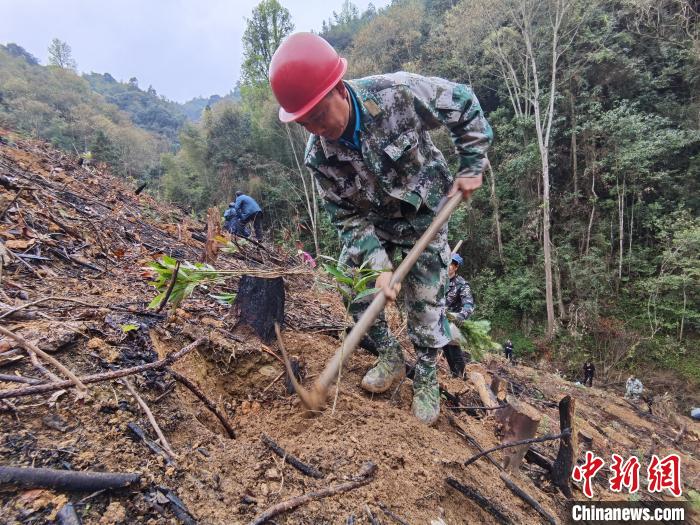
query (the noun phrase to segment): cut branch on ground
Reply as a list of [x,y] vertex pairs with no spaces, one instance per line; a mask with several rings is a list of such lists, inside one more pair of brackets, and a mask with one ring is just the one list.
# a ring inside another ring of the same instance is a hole
[[123,378],[121,381],[130,393],[136,400],[154,430],[160,441],[160,444],[163,448],[171,457],[171,459],[175,459],[177,455],[172,449],[169,443],[162,432],[152,412],[146,403],[126,378]]
[[321,479],[326,476],[316,468],[303,462],[283,449],[271,438],[265,434],[261,434],[261,441],[276,454],[284,459],[288,463],[301,472],[306,475],[314,478]]
[[37,488],[48,488],[65,491],[92,491],[122,488],[140,482],[141,473],[116,473],[62,470],[44,468],[14,467],[0,466],[0,484],[11,484]]
[[218,419],[226,431],[230,438],[234,439],[236,436],[235,432],[231,424],[223,413],[218,408],[201,390],[196,384],[183,375],[169,368],[165,369],[173,378],[191,391],[196,397],[202,401],[205,405]]
[[464,466],[468,466],[480,458],[493,452],[513,447],[560,439],[566,436],[570,435],[570,429],[565,429],[562,433],[555,435],[548,435],[536,438],[527,439],[504,444],[486,450],[472,457],[465,461]]
[[247,525],[261,525],[276,516],[310,502],[316,500],[355,489],[371,482],[377,469],[376,465],[371,462],[366,462],[355,480],[328,487],[299,496],[279,503],[271,507],[258,516]]

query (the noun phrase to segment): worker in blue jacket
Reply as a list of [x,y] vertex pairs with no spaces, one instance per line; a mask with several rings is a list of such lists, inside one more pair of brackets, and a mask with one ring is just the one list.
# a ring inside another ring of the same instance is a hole
[[237,236],[250,237],[250,232],[246,225],[251,223],[255,232],[255,236],[258,241],[262,241],[262,209],[255,200],[251,197],[242,193],[241,191],[236,191],[236,199],[229,207],[223,216],[226,220],[226,229]]

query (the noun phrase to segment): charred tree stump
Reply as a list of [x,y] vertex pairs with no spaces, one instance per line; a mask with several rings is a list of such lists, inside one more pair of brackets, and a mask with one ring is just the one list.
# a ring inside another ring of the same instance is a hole
[[562,437],[557,456],[552,469],[552,480],[567,498],[572,499],[573,497],[571,486],[571,476],[576,460],[576,454],[578,450],[578,433],[575,427],[575,400],[570,396],[566,396],[559,402],[560,428],[562,432],[566,429],[571,429],[567,436]]
[[[511,443],[528,439],[535,437],[541,418],[541,414],[533,407],[510,396],[507,396],[508,407],[499,413],[499,417],[502,417],[504,428],[504,432],[503,443]],[[508,472],[513,473],[517,471],[529,447],[525,444],[512,450],[504,459],[504,469]]]
[[481,400],[485,407],[494,407],[499,406],[496,397],[490,389],[486,386],[484,378],[482,374],[477,372],[471,372],[469,377],[471,381],[475,386]]
[[240,323],[250,326],[260,338],[266,342],[272,341],[275,336],[274,323],[282,324],[284,320],[284,309],[285,297],[284,282],[282,277],[268,279],[243,275],[240,280],[234,307],[238,314]]
[[491,383],[491,389],[499,402],[505,402],[508,393],[509,382],[501,377],[494,376]]

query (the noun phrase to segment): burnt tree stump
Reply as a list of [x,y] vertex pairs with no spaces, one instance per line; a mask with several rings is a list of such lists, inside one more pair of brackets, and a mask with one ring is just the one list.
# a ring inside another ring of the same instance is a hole
[[285,297],[284,282],[282,277],[268,279],[243,275],[240,280],[236,298],[233,306],[238,316],[239,323],[249,325],[262,340],[269,343],[276,337],[274,327],[275,323],[284,324],[284,309]]
[[573,497],[571,486],[571,476],[576,460],[576,455],[578,451],[578,433],[575,424],[575,400],[570,396],[566,396],[559,402],[560,426],[560,430],[570,429],[569,435],[561,437],[558,453],[552,469],[552,480],[567,498],[572,499]]
[[[499,415],[503,421],[504,429],[503,444],[515,442],[535,437],[541,418],[541,414],[533,407],[510,396],[507,396],[508,408],[503,409]],[[508,472],[513,473],[517,471],[529,447],[528,445],[522,445],[512,449],[510,453],[505,456],[504,461],[504,469]]]

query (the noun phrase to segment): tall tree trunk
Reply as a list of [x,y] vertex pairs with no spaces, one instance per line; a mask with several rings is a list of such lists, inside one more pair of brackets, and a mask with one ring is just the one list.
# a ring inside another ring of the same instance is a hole
[[609,233],[610,253],[608,259],[607,267],[609,268],[614,257],[615,243],[614,234],[613,219],[611,215],[609,226]]
[[547,336],[551,338],[554,333],[554,312],[553,297],[552,274],[551,248],[550,233],[550,212],[549,181],[548,148],[544,150],[542,157],[543,173],[543,238],[544,258],[546,306],[547,318]]
[[531,38],[532,34],[531,19],[524,15],[523,20],[522,32],[532,72],[533,92],[532,103],[535,119],[535,123],[542,168],[542,212],[544,265],[545,281],[545,296],[547,320],[546,338],[553,338],[555,326],[553,292],[550,230],[551,221],[550,216],[550,195],[549,164],[548,160],[549,152],[549,141],[554,108],[558,51],[557,49],[558,27],[556,21],[552,38],[552,47],[553,53],[551,69],[551,82],[549,96],[549,103],[543,116],[540,105],[541,95],[536,60]]
[[588,225],[585,246],[585,252],[584,252],[586,256],[589,254],[591,234],[594,218],[596,206],[596,200],[595,197],[592,201],[591,210]]
[[488,167],[490,178],[491,202],[493,209],[495,231],[500,262],[503,263],[503,250],[501,234],[501,229],[499,215],[499,206],[495,186],[495,176],[492,168],[489,162],[489,167]]
[[623,174],[622,188],[620,188],[619,179],[617,184],[618,200],[618,232],[619,240],[618,269],[618,290],[622,275],[622,269],[624,253],[624,219],[625,197],[625,178]]
[[554,281],[557,299],[557,303],[559,316],[560,320],[566,319],[566,314],[563,299],[561,284],[561,272],[558,259],[557,259],[555,272],[554,273]]
[[628,263],[628,277],[631,273],[631,268],[632,260],[631,262],[633,239],[633,232],[634,216],[635,200],[635,196],[633,192],[632,196],[630,210],[629,230],[628,239],[629,240],[628,247],[627,255]]
[[683,285],[683,309],[681,317],[680,327],[679,334],[679,342],[682,342],[683,339],[684,325],[685,316],[687,303],[687,296],[685,282]]
[[570,90],[571,126],[571,166],[573,182],[573,188],[574,198],[577,202],[578,198],[577,153],[577,138],[576,129],[577,123],[574,98],[573,89]]
[[595,216],[595,208],[598,201],[598,195],[595,191],[595,148],[592,146],[586,149],[591,153],[591,159],[590,163],[591,167],[591,215],[588,220],[588,228],[586,231],[586,248],[583,254],[587,255],[591,245],[591,232],[593,229],[593,219]]

